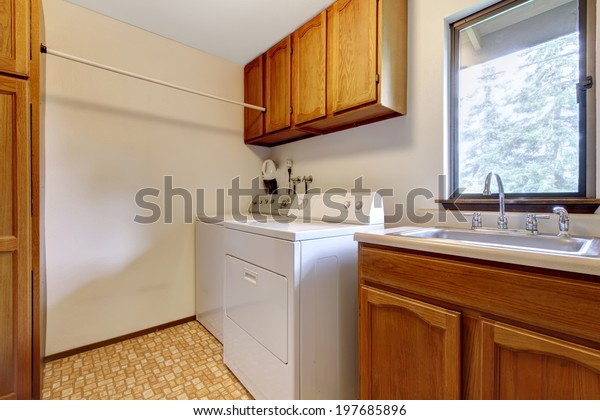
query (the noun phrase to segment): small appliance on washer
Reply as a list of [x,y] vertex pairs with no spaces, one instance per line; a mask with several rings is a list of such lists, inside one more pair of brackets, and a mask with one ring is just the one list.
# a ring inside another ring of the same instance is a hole
[[267,216],[250,218],[245,222],[225,221],[225,291],[224,362],[256,399],[358,399],[357,298],[357,243],[352,239],[355,232],[382,228],[384,216],[381,197],[377,194],[359,195],[326,195],[300,196],[291,205],[287,217]]

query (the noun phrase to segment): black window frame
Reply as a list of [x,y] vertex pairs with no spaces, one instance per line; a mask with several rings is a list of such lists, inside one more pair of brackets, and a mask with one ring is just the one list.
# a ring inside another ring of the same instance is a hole
[[[595,156],[588,158],[588,153],[593,152],[595,148],[587,147],[595,141],[595,133],[590,133],[588,119],[596,117],[589,114],[587,103],[588,99],[587,89],[578,88],[585,83],[588,76],[588,61],[595,58],[589,56],[588,41],[595,45],[596,40],[595,31],[591,40],[588,25],[588,3],[596,0],[578,0],[579,16],[579,83],[577,87],[579,91],[579,167],[578,192],[560,193],[506,193],[506,198],[526,199],[581,198],[595,196],[595,191],[589,191],[590,184],[595,185],[595,181],[590,179],[594,174],[589,173],[589,162],[595,162]],[[458,120],[459,108],[460,38],[459,33],[463,29],[527,2],[531,0],[503,0],[471,15],[450,24],[450,43],[448,88],[449,98],[448,116],[449,126],[449,172],[450,200],[465,199],[481,199],[486,198],[481,194],[461,194],[458,186],[459,174]],[[483,189],[483,178],[481,184]]]

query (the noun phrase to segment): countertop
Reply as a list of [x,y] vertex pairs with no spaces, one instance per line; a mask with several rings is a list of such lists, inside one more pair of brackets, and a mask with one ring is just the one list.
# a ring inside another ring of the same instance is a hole
[[600,276],[600,258],[568,255],[502,248],[481,244],[466,244],[454,241],[435,239],[426,239],[410,237],[392,236],[387,234],[409,230],[414,230],[415,226],[410,227],[399,227],[363,232],[358,232],[354,235],[354,239],[359,242],[403,249],[407,249],[462,257],[548,269],[557,270]]

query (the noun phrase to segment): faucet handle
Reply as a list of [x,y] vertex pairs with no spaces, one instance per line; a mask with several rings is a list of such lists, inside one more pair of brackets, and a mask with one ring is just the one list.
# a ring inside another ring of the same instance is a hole
[[561,237],[569,236],[569,224],[570,218],[568,213],[566,209],[562,207],[554,207],[553,212],[559,216],[558,223],[559,221],[559,232],[558,236]]
[[507,229],[508,227],[508,217],[505,215],[500,215],[497,220],[498,229]]
[[548,219],[551,217],[548,215],[541,215],[530,213],[527,214],[526,223],[526,230],[531,232],[531,233],[535,235],[538,234],[538,224],[537,220],[540,219]]
[[464,213],[464,216],[472,216],[472,219],[471,226],[473,229],[482,227],[482,217],[481,212],[477,211],[476,211],[472,213]]
[[309,183],[310,185],[313,181],[313,179],[312,175],[307,175],[309,176],[303,176],[302,178],[302,182],[304,182],[305,188],[305,193],[308,193],[309,189]]

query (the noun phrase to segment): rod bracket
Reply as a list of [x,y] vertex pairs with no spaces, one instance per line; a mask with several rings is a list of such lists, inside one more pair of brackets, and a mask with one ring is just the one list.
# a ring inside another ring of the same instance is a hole
[[47,52],[47,48],[45,44],[44,46],[43,42],[41,45],[40,43],[40,52],[44,54],[48,53]]

